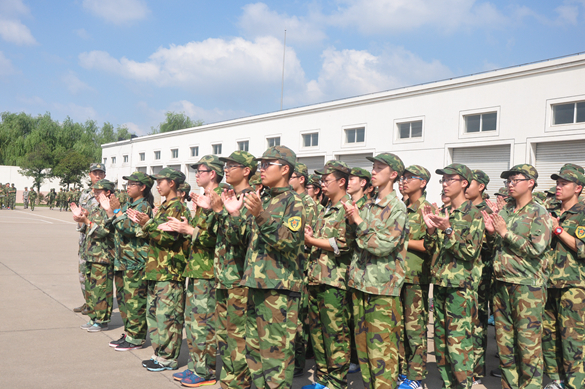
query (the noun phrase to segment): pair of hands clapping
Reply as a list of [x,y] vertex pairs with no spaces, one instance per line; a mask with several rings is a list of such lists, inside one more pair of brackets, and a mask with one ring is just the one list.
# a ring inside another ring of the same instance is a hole
[[438,229],[444,231],[451,226],[449,218],[450,218],[449,210],[445,207],[445,216],[442,216],[436,203],[431,204],[433,205],[425,205],[422,211],[424,221],[427,227],[427,233],[432,234]]
[[260,190],[253,192],[247,192],[238,198],[233,190],[228,190],[226,189],[219,195],[212,190],[209,195],[198,195],[192,192],[191,196],[197,206],[206,209],[211,209],[217,212],[221,212],[224,207],[231,216],[239,216],[239,213],[242,207],[246,207],[253,216],[258,216],[263,209],[260,193]]

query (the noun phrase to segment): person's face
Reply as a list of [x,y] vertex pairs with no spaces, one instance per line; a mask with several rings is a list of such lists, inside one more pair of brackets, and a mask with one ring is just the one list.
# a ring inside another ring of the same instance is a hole
[[316,189],[315,191],[315,186],[311,184],[310,184],[306,186],[306,189],[309,196],[313,198],[315,197]]
[[245,176],[249,177],[250,173],[250,169],[239,164],[232,162],[228,162],[224,167],[224,174],[227,183],[233,185],[238,184],[244,180]]
[[415,175],[410,172],[405,172],[400,182],[402,187],[401,193],[404,195],[409,196],[414,193],[424,188],[427,182],[420,177]]
[[142,195],[142,191],[146,188],[146,185],[140,183],[135,181],[128,181],[126,191],[129,196],[130,197],[134,199]]
[[373,165],[371,182],[373,186],[378,187],[385,185],[389,182],[396,177],[397,173],[391,169],[389,165],[383,163],[376,160]]
[[451,200],[452,199],[445,194],[443,192],[441,195],[441,201],[446,205],[450,204]]
[[160,195],[166,197],[168,196],[172,188],[172,181],[167,179],[157,179],[157,189]]
[[522,196],[531,190],[534,185],[534,180],[530,179],[527,179],[524,175],[520,174],[516,174],[507,178],[506,183],[510,196],[514,198],[518,198]]
[[293,190],[297,191],[302,187],[302,183],[304,179],[304,177],[295,172],[293,172],[289,180],[289,184],[293,189]]
[[94,184],[98,181],[105,178],[105,172],[104,172],[100,170],[94,170],[89,173],[90,179],[92,184]]
[[108,197],[109,197],[110,192],[103,189],[99,189],[93,188],[94,197],[99,197],[102,193]]
[[486,186],[477,182],[479,181],[473,180],[472,180],[470,184],[465,193],[465,198],[468,199],[475,199],[481,196],[481,190]]
[[359,192],[365,185],[366,184],[366,180],[361,178],[360,177],[351,175],[349,178],[347,192],[351,195],[353,195]]
[[198,186],[201,187],[207,187],[212,180],[213,178],[213,172],[210,168],[203,164],[199,165],[198,166],[196,176],[196,181]]
[[570,181],[560,178],[557,181],[555,197],[561,201],[565,201],[570,200],[573,196],[578,195],[581,190],[582,190],[582,186]]
[[282,178],[284,176],[288,173],[289,166],[275,159],[273,160],[261,160],[259,165],[261,178],[263,185],[271,188],[276,186]]
[[321,177],[321,187],[324,195],[331,199],[335,197],[340,191],[339,184],[340,184],[340,180],[336,178],[333,174],[328,174]]
[[442,180],[442,185],[444,194],[449,198],[453,198],[459,195],[463,188],[465,183],[467,186],[467,181],[462,179],[462,177],[457,174],[449,174],[447,175],[443,175]]

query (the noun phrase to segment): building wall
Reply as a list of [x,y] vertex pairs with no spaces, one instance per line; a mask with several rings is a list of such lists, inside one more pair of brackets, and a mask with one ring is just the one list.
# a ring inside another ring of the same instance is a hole
[[[22,175],[18,172],[21,167],[15,166],[0,166],[0,182],[4,186],[8,183],[14,183],[17,190],[17,195],[16,200],[18,203],[22,203],[22,193],[25,187],[30,189],[34,183],[34,179]],[[53,188],[58,191],[60,187],[58,178],[53,180],[45,180],[41,186],[41,193],[46,194]]]

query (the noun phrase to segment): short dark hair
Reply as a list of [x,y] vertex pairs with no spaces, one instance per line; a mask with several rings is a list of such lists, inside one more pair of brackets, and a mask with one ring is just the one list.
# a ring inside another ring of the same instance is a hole
[[344,179],[345,181],[344,186],[344,190],[348,191],[347,190],[348,186],[349,174],[345,173],[342,172],[337,170],[333,170],[333,172],[331,173],[337,180]]

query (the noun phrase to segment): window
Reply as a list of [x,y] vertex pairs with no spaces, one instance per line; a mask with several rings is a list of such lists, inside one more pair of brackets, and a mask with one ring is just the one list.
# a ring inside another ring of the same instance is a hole
[[318,146],[319,134],[317,133],[311,133],[309,134],[304,134],[302,135],[303,141],[303,147],[314,147]]
[[199,150],[198,146],[195,146],[190,148],[191,152],[191,157],[197,157],[199,154]]
[[222,144],[214,144],[213,146],[212,144],[213,154],[217,155],[221,155],[222,151]]
[[576,123],[585,122],[585,101],[580,102],[574,102],[562,104],[552,105],[553,114],[553,125],[571,124]]
[[139,157],[140,161],[145,161],[145,153],[143,152],[141,153],[139,153]]
[[154,159],[156,160],[160,160],[161,156],[161,152],[159,151],[155,151],[154,154]]
[[129,157],[128,155],[124,155],[123,157],[123,161],[124,163],[128,163],[129,161]]
[[398,133],[399,139],[403,139],[418,138],[422,137],[422,120],[415,121],[407,122],[397,124],[398,128]]
[[465,124],[465,133],[477,133],[497,130],[497,112],[491,112],[482,114],[468,115],[464,116]]
[[351,143],[363,143],[365,140],[365,128],[361,127],[362,128],[347,129],[345,130],[346,134],[346,143],[350,144]]
[[111,157],[111,163],[114,164],[116,163],[116,157]]
[[178,158],[179,152],[179,150],[177,149],[171,149],[171,158]]
[[273,137],[271,138],[267,138],[267,146],[268,148],[281,145],[280,144],[280,137]]
[[249,141],[239,141],[237,142],[238,146],[238,150],[243,151],[249,151]]
[[107,158],[103,158],[103,164],[105,165],[107,162]]

